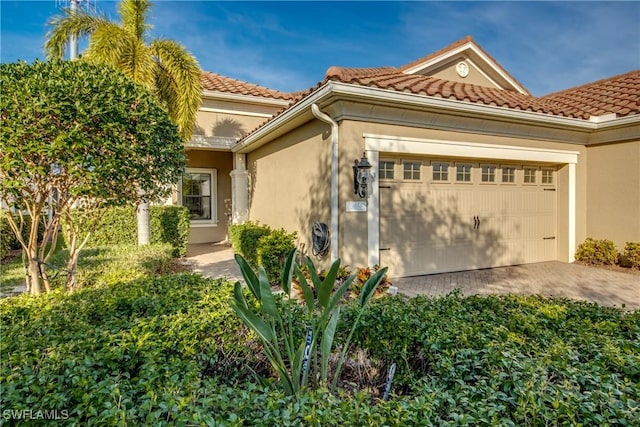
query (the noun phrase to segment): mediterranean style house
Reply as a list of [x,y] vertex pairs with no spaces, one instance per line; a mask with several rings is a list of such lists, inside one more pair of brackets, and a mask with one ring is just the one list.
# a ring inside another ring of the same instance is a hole
[[[311,89],[296,93],[284,93],[210,73],[203,73],[204,93],[195,136],[187,146],[188,171],[173,201],[189,207],[192,216],[190,243],[225,241],[228,225],[249,220],[297,232],[299,243],[311,253],[313,224],[326,224],[330,245],[325,260],[341,257],[348,265],[389,265],[391,277],[398,277],[555,260],[572,262],[577,245],[587,237],[612,239],[620,249],[626,241],[640,241],[640,69],[541,97],[534,97],[469,36],[439,51],[401,67],[359,68],[329,67],[323,80]],[[372,167],[365,180],[354,178],[363,155]]]

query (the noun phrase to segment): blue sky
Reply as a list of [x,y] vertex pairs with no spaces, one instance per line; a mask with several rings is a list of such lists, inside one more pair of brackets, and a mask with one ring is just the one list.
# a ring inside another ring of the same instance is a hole
[[[472,35],[477,43],[535,95],[541,95],[640,68],[640,2],[437,2],[425,1],[403,2],[337,2],[317,1],[313,2],[171,1],[155,1],[151,11],[152,37],[168,37],[180,42],[195,55],[203,69],[284,91],[300,90],[315,85],[331,65],[357,67],[400,66],[433,52],[467,35]],[[48,18],[61,11],[60,6],[64,1],[0,0],[0,61],[5,62],[42,58]],[[91,0],[91,5],[115,19],[117,2],[104,0]]]

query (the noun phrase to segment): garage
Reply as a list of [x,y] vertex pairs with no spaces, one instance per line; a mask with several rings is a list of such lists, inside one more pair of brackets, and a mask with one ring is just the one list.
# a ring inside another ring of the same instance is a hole
[[382,152],[378,159],[380,265],[389,266],[391,276],[397,277],[447,272],[555,260],[557,256],[556,225],[557,213],[556,166],[547,164],[505,162],[460,158],[400,157],[386,156]]

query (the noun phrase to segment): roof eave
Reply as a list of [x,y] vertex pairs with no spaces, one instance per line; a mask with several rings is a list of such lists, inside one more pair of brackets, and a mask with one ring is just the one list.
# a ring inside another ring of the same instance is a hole
[[214,99],[237,102],[258,104],[272,106],[284,107],[288,106],[291,102],[290,100],[263,97],[218,91],[204,90],[202,92],[203,98]]
[[583,119],[559,116],[543,113],[510,109],[503,107],[479,104],[463,101],[431,97],[403,92],[331,81],[278,116],[239,142],[231,151],[245,153],[267,143],[278,136],[294,128],[291,120],[299,119],[304,116],[305,120],[311,120],[310,106],[315,103],[327,105],[331,97],[366,100],[382,102],[386,105],[410,105],[419,107],[426,111],[447,111],[461,115],[485,118],[489,117],[501,120],[520,122],[530,124],[542,124],[548,127],[557,127],[586,132],[593,131],[608,127],[629,125],[640,121],[640,116],[625,117],[603,123],[594,123]]

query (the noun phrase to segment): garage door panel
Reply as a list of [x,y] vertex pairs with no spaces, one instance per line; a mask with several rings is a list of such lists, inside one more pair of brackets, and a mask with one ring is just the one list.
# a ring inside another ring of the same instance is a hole
[[380,247],[384,249],[380,253],[380,263],[390,267],[391,276],[405,276],[464,270],[552,260],[556,258],[556,194],[552,186],[515,184],[478,183],[480,174],[477,170],[474,174],[476,181],[469,183],[445,183],[396,181],[380,189]]

